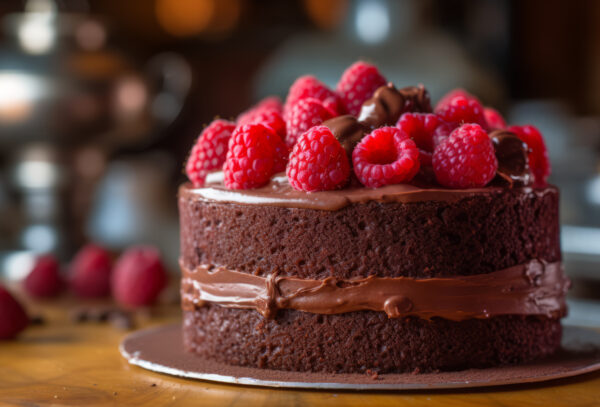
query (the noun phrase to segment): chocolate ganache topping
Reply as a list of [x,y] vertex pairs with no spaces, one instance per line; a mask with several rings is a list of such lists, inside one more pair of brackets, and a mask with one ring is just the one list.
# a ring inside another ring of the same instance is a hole
[[554,318],[564,316],[566,311],[565,296],[571,282],[564,276],[560,262],[552,263],[537,260],[487,274],[443,278],[417,279],[405,277],[382,277],[370,276],[362,279],[342,280],[331,277],[320,280],[301,279],[273,274],[263,277],[224,268],[205,265],[189,269],[182,261],[181,266],[183,272],[181,289],[183,310],[192,310],[203,305],[207,302],[233,308],[255,309],[267,318],[273,318],[278,309],[290,309],[321,314],[334,314],[368,310],[385,312],[389,318],[414,316],[425,319],[436,317],[457,321],[473,318],[487,318],[499,315],[540,315]]
[[498,162],[497,176],[505,183],[507,183],[509,187],[529,185],[531,181],[531,177],[528,159],[528,146],[513,133],[505,130],[496,130],[488,134],[495,148],[495,152]]
[[342,115],[323,122],[322,125],[328,127],[347,153],[351,164],[352,160],[352,152],[355,147],[365,135],[368,130],[367,126],[352,115]]
[[[348,205],[372,201],[410,203],[414,202],[433,201],[455,202],[468,197],[482,194],[490,199],[496,194],[502,193],[506,188],[489,186],[484,188],[460,189],[430,188],[424,188],[409,184],[395,184],[373,189],[361,187],[308,193],[293,189],[289,183],[285,173],[276,174],[267,185],[258,188],[243,190],[233,190],[226,188],[223,184],[223,173],[219,171],[208,174],[206,184],[203,188],[196,188],[187,183],[179,187],[179,195],[183,197],[247,205],[264,205],[282,207],[312,209],[332,211],[338,210]],[[538,196],[557,191],[554,187],[539,189],[524,187],[523,199],[528,199],[533,194]]]

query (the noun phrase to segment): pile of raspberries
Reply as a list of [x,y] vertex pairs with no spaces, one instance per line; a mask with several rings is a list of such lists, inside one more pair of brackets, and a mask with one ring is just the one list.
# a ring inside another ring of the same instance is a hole
[[409,183],[420,173],[433,173],[435,182],[443,187],[460,189],[484,187],[494,178],[498,169],[498,161],[494,145],[488,134],[493,130],[505,130],[513,133],[526,145],[528,165],[534,186],[544,186],[551,171],[544,140],[535,126],[508,126],[499,112],[492,108],[483,106],[477,97],[461,89],[455,89],[446,95],[429,111],[404,111],[394,125],[370,129],[351,151],[346,151],[328,127],[322,125],[325,121],[346,114],[359,116],[362,104],[373,96],[376,90],[388,83],[376,66],[360,61],[350,66],[342,75],[334,91],[313,76],[307,75],[298,78],[291,86],[284,104],[277,97],[268,97],[237,117],[235,122],[217,118],[203,130],[192,149],[186,165],[186,174],[196,187],[202,187],[209,172],[223,169],[224,183],[228,189],[250,189],[266,185],[274,174],[285,171],[291,186],[297,190],[309,192],[340,189],[353,184],[353,178],[369,189],[392,184]]

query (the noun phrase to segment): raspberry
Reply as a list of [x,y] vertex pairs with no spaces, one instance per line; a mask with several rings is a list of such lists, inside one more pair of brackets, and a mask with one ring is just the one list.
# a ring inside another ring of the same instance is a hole
[[71,263],[69,271],[70,277],[70,287],[77,296],[84,298],[95,298],[104,297],[110,294],[110,280],[112,268],[112,260],[110,255],[104,248],[90,244],[80,249]]
[[440,124],[443,124],[442,120],[434,114],[420,113],[404,113],[399,119],[395,127],[397,127],[404,132],[414,141],[418,148],[425,151],[432,152],[435,147],[433,136],[436,129]]
[[268,96],[263,99],[258,103],[256,104],[255,108],[258,109],[262,109],[275,110],[281,114],[283,110],[283,106],[279,97],[275,96]]
[[[336,115],[345,113],[345,108],[343,102],[338,95],[313,76],[306,75],[298,78],[292,85],[289,90],[284,107],[284,119],[286,123],[289,122],[289,116],[293,107],[298,101],[309,97],[317,99],[326,103],[329,108],[335,111]],[[335,105],[335,109],[331,108]]]
[[21,305],[4,287],[0,286],[0,340],[12,339],[23,330],[26,328],[29,323],[29,319],[25,311]]
[[128,307],[135,307],[149,305],[153,303],[167,283],[167,274],[161,260],[160,252],[153,247],[141,246],[130,248],[122,254],[116,263],[111,283],[113,296],[121,305]]
[[46,255],[38,258],[36,260],[33,268],[24,281],[24,289],[30,296],[42,298],[47,297],[55,297],[60,293],[64,285],[59,270],[59,264],[55,257],[51,255]]
[[441,185],[452,188],[466,188],[483,187],[492,180],[498,167],[493,145],[487,133],[478,124],[465,124],[451,132],[450,136],[435,148],[432,163],[436,178]]
[[324,103],[314,98],[306,98],[297,102],[291,109],[286,126],[287,128],[286,145],[290,148],[292,148],[296,142],[299,136],[312,127],[320,124],[329,119],[334,117],[335,113],[324,106]]
[[416,174],[420,168],[419,151],[414,141],[410,139],[407,133],[395,127],[381,127],[368,134],[355,148],[352,155],[354,171],[357,177],[364,186],[371,188],[377,188],[385,185],[402,183],[410,181]]
[[435,111],[439,110],[448,105],[449,101],[455,97],[460,96],[466,98],[470,100],[475,100],[480,103],[481,103],[478,98],[465,90],[460,88],[457,88],[450,91],[443,96],[438,102],[435,107]]
[[483,107],[477,99],[471,99],[461,94],[449,98],[446,103],[436,105],[435,113],[438,114],[444,121],[461,124],[466,123],[472,123],[479,124],[482,128],[487,128],[487,123],[483,111]]
[[291,186],[298,190],[311,192],[316,191],[332,190],[343,187],[350,175],[350,166],[346,152],[328,127],[316,125],[300,136],[292,151],[286,173]]
[[186,166],[186,173],[188,177],[196,187],[202,187],[209,171],[221,168],[225,160],[229,138],[235,128],[235,124],[225,120],[217,119],[204,129],[198,138],[190,153]]
[[247,124],[235,129],[229,141],[229,149],[224,167],[224,181],[226,186],[231,189],[249,189],[258,187],[267,183],[273,174],[284,170],[287,163],[288,151],[281,138],[270,129],[260,124]]
[[344,102],[347,109],[350,114],[357,116],[363,103],[372,96],[376,89],[386,84],[387,80],[381,75],[376,66],[366,63],[362,61],[358,61],[353,64],[344,71],[336,87],[337,92],[341,97]]
[[258,108],[238,120],[237,125],[241,126],[245,124],[261,124],[269,128],[279,135],[281,139],[284,139],[286,135],[286,124],[280,112],[272,108]]
[[484,107],[484,115],[489,129],[504,129],[507,127],[504,119],[498,111],[494,109],[489,107]]
[[551,172],[551,167],[545,143],[542,135],[538,129],[531,125],[525,125],[523,126],[511,126],[507,129],[516,134],[522,141],[526,143],[529,149],[528,157],[529,165],[534,177],[534,184],[537,186],[545,186],[547,179]]

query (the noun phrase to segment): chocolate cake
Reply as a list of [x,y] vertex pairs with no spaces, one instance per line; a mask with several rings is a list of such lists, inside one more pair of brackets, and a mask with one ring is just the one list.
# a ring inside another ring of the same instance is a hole
[[[435,149],[433,167],[424,165],[413,180],[370,189],[351,178],[344,186],[314,192],[298,191],[290,181],[291,173],[274,173],[266,185],[244,189],[232,189],[222,171],[211,172],[201,185],[183,184],[179,190],[182,283],[183,333],[185,350],[227,364],[278,370],[351,373],[368,371],[382,373],[451,370],[524,362],[549,355],[558,349],[562,335],[560,320],[566,313],[565,294],[570,283],[562,271],[558,219],[559,190],[535,179],[536,169],[529,166],[532,151],[517,131],[488,131],[490,146],[494,146],[495,177],[485,185],[466,188],[447,187],[436,182]],[[396,91],[390,84],[381,88],[365,103],[359,117],[343,116],[324,123],[347,153],[373,130],[395,123],[403,112],[432,110],[423,86]],[[456,139],[455,129],[447,139]]]

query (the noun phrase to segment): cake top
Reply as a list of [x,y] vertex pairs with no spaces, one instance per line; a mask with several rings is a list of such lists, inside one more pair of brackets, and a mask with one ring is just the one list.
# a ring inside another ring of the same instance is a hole
[[[284,104],[276,97],[268,97],[237,117],[235,121],[216,119],[203,130],[192,149],[186,165],[186,173],[196,188],[209,183],[206,177],[212,172],[222,170],[221,192],[229,190],[262,190],[285,184],[286,194],[300,200],[310,201],[307,192],[344,190],[342,197],[381,195],[387,188],[403,190],[403,196],[410,196],[411,191],[429,189],[443,195],[443,191],[522,186],[543,187],[550,172],[550,164],[542,135],[533,125],[507,126],[499,112],[483,105],[477,97],[461,89],[452,90],[432,108],[429,94],[423,85],[398,89],[386,80],[375,66],[359,61],[350,66],[342,75],[334,91],[309,74],[298,78],[291,86]],[[375,192],[364,192],[368,189],[383,189]],[[258,192],[249,196],[260,197]]]

